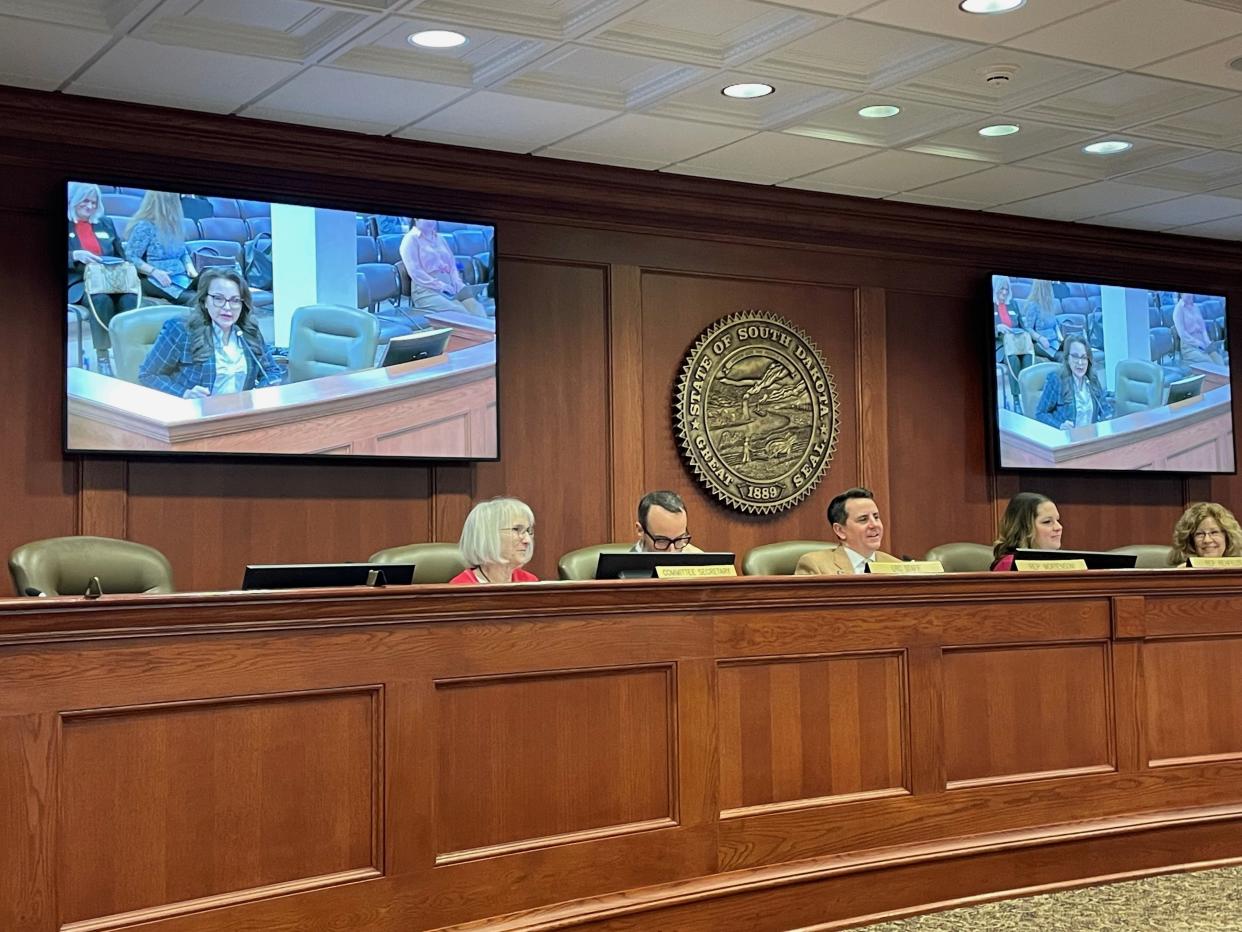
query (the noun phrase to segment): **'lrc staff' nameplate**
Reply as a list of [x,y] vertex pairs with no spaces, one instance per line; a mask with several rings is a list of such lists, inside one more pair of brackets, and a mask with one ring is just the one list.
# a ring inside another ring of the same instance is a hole
[[1014,566],[1019,571],[1031,571],[1050,572],[1087,570],[1085,559],[1079,558],[1077,559],[1027,560],[1014,560]]
[[941,574],[945,572],[941,562],[933,560],[934,561],[903,561],[899,562],[873,561],[868,564],[868,570],[870,574],[893,575],[908,575]]
[[1189,559],[1190,565],[1194,568],[1237,568],[1242,567],[1242,557],[1214,557],[1192,556]]
[[714,577],[733,577],[737,575],[735,567],[731,564],[715,565],[660,566],[655,567],[657,578],[691,578]]

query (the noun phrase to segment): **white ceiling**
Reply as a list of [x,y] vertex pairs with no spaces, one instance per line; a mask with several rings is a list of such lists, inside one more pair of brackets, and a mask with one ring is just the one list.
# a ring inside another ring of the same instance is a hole
[[[1242,239],[1242,72],[1228,66],[1242,55],[1242,0],[1032,0],[1010,15],[972,16],[958,11],[956,0],[0,0],[0,83],[416,139],[817,191],[1235,240]],[[453,28],[468,35],[470,43],[452,51],[411,48],[405,36],[424,28]],[[737,80],[775,84],[776,94],[750,102],[724,98],[719,89]],[[1108,158],[1083,154],[1083,144],[1114,136],[1133,143],[1131,151]],[[865,120],[856,111],[869,104],[895,104],[903,111],[889,120]],[[1003,138],[981,138],[977,128],[996,122],[1018,123],[1022,132]],[[984,80],[998,70],[1012,74],[1001,86]]]

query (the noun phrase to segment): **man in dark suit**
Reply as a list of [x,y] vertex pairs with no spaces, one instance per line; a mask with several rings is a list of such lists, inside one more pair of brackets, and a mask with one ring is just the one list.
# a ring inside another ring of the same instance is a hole
[[880,550],[883,537],[883,525],[878,508],[869,489],[857,487],[849,489],[833,498],[827,510],[827,517],[835,535],[842,543],[837,547],[807,553],[800,558],[795,570],[795,575],[848,575],[864,573],[869,562],[898,562],[897,558]]

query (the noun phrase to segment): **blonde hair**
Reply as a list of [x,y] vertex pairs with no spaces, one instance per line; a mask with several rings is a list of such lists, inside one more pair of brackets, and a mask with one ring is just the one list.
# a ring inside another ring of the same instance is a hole
[[1199,502],[1191,505],[1178,520],[1173,530],[1172,548],[1169,553],[1168,561],[1170,566],[1185,564],[1190,557],[1197,555],[1194,543],[1193,535],[1203,521],[1208,518],[1214,519],[1226,535],[1224,556],[1242,556],[1242,530],[1233,514],[1220,504],[1212,502]]
[[998,275],[992,277],[992,283],[994,303],[1001,303],[996,300],[1000,290],[1004,288],[1009,291],[1009,300],[1013,301],[1013,295],[1011,282],[1008,276]]
[[126,229],[126,236],[130,235],[140,222],[149,222],[154,226],[162,244],[175,247],[184,243],[183,225],[184,215],[179,194],[148,190]]
[[[510,527],[516,522],[523,522],[529,526],[534,524],[533,512],[527,504],[514,498],[498,497],[475,504],[465,521],[458,546],[466,563],[471,567],[501,563],[501,528]],[[533,536],[523,562],[528,562],[534,551]]]
[[96,209],[88,219],[91,224],[97,223],[105,214],[105,209],[102,199],[102,192],[97,184],[81,182],[69,182],[67,190],[68,208],[67,213],[69,222],[77,222],[75,207],[89,195],[93,194],[96,201]]

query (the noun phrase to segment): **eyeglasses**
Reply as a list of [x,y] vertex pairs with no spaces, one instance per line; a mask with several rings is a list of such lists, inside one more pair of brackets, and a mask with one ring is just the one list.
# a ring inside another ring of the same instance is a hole
[[514,526],[510,527],[503,527],[501,530],[512,532],[516,537],[527,536],[533,537],[535,533],[535,528],[532,526]]
[[644,525],[643,530],[646,535],[652,542],[653,549],[660,551],[666,551],[670,549],[679,551],[684,549],[690,542],[692,538],[690,534],[684,534],[674,538],[658,535],[653,535]]
[[1069,358],[1070,360],[1079,361],[1086,361],[1090,358],[1086,355],[1082,354],[1070,353]]
[[1198,530],[1193,533],[1193,538],[1196,540],[1205,540],[1211,538],[1222,538],[1225,536],[1223,531],[1218,529],[1213,530]]
[[214,293],[208,293],[208,297],[213,307],[217,309],[223,309],[227,307],[235,310],[242,307],[243,303],[243,299],[239,296],[227,297],[223,295]]

